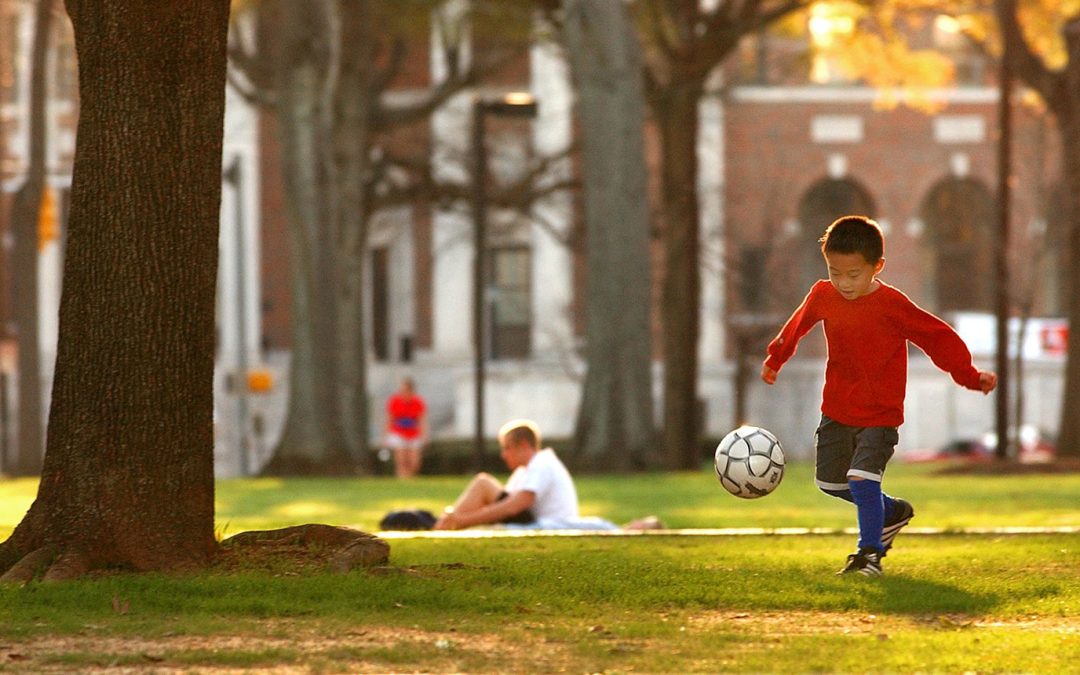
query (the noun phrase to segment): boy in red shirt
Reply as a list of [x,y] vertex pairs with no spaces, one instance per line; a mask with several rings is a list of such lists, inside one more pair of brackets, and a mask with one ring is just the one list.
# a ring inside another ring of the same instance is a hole
[[899,531],[913,518],[914,510],[909,502],[882,493],[882,475],[898,440],[898,427],[902,424],[907,372],[907,341],[912,342],[929,356],[934,364],[965,388],[988,393],[996,387],[996,374],[976,369],[967,346],[948,324],[917,306],[904,293],[876,278],[885,265],[883,235],[877,223],[863,216],[845,216],[832,223],[820,240],[829,278],[816,282],[802,303],[769,346],[760,377],[768,384],[774,384],[784,363],[795,353],[799,341],[819,320],[824,324],[828,353],[822,401],[822,419],[816,435],[816,484],[823,492],[856,504],[859,529],[858,549],[838,574],[855,573],[878,577],[882,572],[881,562]]

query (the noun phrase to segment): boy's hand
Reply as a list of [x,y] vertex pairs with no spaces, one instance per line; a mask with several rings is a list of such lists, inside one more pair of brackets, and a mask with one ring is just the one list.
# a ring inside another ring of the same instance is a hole
[[[761,379],[766,383],[770,385],[774,384],[776,381],[778,373],[772,369],[767,366],[763,365],[761,373]],[[995,380],[996,383],[996,377]]]
[[994,390],[997,384],[997,376],[994,372],[986,371],[980,371],[979,375],[980,387],[981,391],[985,394],[987,394]]
[[460,516],[451,511],[445,514],[437,520],[433,527],[434,530],[458,530],[464,527],[460,520]]

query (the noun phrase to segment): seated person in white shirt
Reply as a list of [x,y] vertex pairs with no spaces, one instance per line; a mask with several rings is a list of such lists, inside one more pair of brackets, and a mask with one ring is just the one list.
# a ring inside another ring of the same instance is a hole
[[528,419],[510,421],[501,428],[498,436],[502,458],[512,473],[505,486],[487,472],[477,474],[456,501],[434,525],[436,530],[457,530],[477,525],[502,523],[527,525],[571,521],[579,518],[578,498],[572,477],[551,448],[540,449],[540,434],[537,425]]

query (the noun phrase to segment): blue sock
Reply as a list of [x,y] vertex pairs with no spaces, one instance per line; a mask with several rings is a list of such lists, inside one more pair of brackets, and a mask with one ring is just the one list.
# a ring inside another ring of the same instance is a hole
[[859,549],[870,548],[880,551],[882,547],[881,539],[884,522],[884,506],[883,495],[880,482],[872,480],[850,480],[849,485],[856,506],[860,535],[858,545]]

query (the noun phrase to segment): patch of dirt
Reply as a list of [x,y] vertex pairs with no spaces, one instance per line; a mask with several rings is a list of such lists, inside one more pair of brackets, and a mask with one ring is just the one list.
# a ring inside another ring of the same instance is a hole
[[905,629],[935,627],[945,630],[998,628],[1020,630],[1032,629],[1044,633],[1080,634],[1080,617],[1048,617],[1032,616],[1020,618],[1000,619],[989,617],[974,618],[958,615],[896,616],[883,616],[871,614],[799,611],[795,612],[715,612],[694,616],[689,623],[706,627],[723,625],[729,627],[739,625],[745,626],[753,633],[783,635],[887,634]]
[[[257,635],[167,636],[158,638],[108,637],[84,635],[43,637],[16,644],[0,644],[0,671],[25,672],[89,672],[105,670],[111,673],[145,673],[168,672],[203,673],[310,673],[318,662],[333,671],[362,672],[384,672],[402,664],[376,658],[365,659],[362,653],[408,646],[425,664],[439,663],[441,672],[461,671],[461,658],[490,658],[498,664],[517,647],[492,635],[459,634],[453,630],[433,632],[418,629],[359,626],[339,634],[326,635],[282,621],[267,621]],[[214,665],[215,659],[229,664],[231,654],[268,654],[266,661],[274,661],[274,651],[298,656],[277,659],[295,662],[271,664],[256,660],[242,666]],[[554,662],[563,661],[557,647],[550,656]],[[204,654],[205,658],[177,657],[186,654]],[[68,660],[68,655],[80,655],[77,661]]]
[[[18,643],[0,643],[0,672],[215,673],[242,673],[381,672],[422,670],[426,672],[556,672],[581,670],[582,662],[574,641],[533,636],[459,633],[452,627],[432,632],[415,627],[358,626],[332,634],[290,620],[266,620],[246,634],[202,636],[179,635],[150,638],[97,636],[92,626],[82,635],[40,637]],[[887,616],[850,612],[748,612],[714,611],[679,616],[694,631],[735,630],[769,639],[821,635],[867,635],[885,639],[900,631],[933,629],[945,631],[1028,630],[1073,636],[1080,635],[1080,617],[973,618],[961,615]],[[603,625],[586,627],[582,640],[604,645],[612,653],[664,648],[647,640],[620,640]],[[521,628],[531,633],[529,622],[521,622]]]
[[963,463],[951,464],[933,472],[939,475],[1036,475],[1047,474],[1065,474],[1080,473],[1080,458],[1065,458],[1059,457],[1050,462],[1026,463],[1011,461],[995,461],[980,463]]

